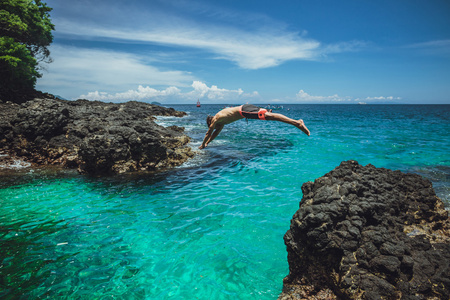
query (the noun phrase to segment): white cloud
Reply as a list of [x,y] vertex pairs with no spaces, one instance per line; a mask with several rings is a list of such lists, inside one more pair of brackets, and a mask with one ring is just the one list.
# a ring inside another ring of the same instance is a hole
[[[159,99],[170,101],[188,101],[199,98],[218,103],[246,102],[246,98],[261,99],[258,92],[246,93],[241,89],[230,89],[220,88],[214,85],[208,86],[191,73],[183,70],[163,69],[154,66],[161,65],[170,66],[174,51],[179,54],[176,58],[177,67],[194,53],[204,58],[229,60],[243,69],[258,69],[276,66],[290,60],[314,60],[322,58],[329,53],[352,51],[365,45],[355,42],[323,45],[318,41],[306,37],[306,31],[299,32],[286,29],[285,25],[266,16],[260,15],[219,10],[211,5],[198,2],[193,5],[191,1],[151,1],[143,5],[124,5],[118,2],[104,1],[73,1],[69,3],[51,0],[55,15],[52,21],[56,24],[55,41],[65,38],[65,42],[72,39],[75,44],[111,46],[103,42],[120,43],[131,46],[125,52],[71,47],[55,44],[50,49],[54,60],[42,78],[38,79],[37,89],[72,99],[83,98],[112,101]],[[322,102],[347,100],[336,95],[330,96],[311,96],[300,90],[296,101]],[[165,47],[162,51],[171,58],[146,53],[144,49],[155,49],[155,45]],[[138,56],[131,49],[140,44]],[[185,51],[187,47],[201,51]],[[181,3],[184,7],[173,8]],[[170,46],[172,51],[165,51]],[[188,8],[191,4],[196,8]]]
[[318,96],[310,95],[303,90],[300,90],[296,95],[296,100],[300,102],[310,102],[314,103],[329,102],[337,102],[348,101],[351,99],[341,97],[336,94],[331,96]]
[[388,101],[399,100],[403,99],[401,97],[387,96],[369,97],[363,98],[365,99],[346,97],[342,97],[336,94],[329,96],[322,96],[310,95],[303,90],[300,90],[296,95],[297,102],[318,103],[348,103],[348,104],[367,101],[370,102],[378,102],[382,101],[383,102]]
[[219,100],[236,99],[243,95],[244,93],[242,89],[234,90],[230,90],[218,88],[215,84],[209,87],[204,83],[199,81],[194,81],[192,85],[194,90],[186,94],[186,98],[206,98],[212,100]]
[[[247,98],[254,99],[260,99],[258,92],[246,93],[241,89],[230,89],[220,88],[216,85],[209,86],[198,80],[188,72],[167,70],[163,71],[149,64],[146,58],[127,53],[96,49],[88,49],[55,45],[51,49],[54,62],[48,66],[48,70],[42,78],[38,79],[37,89],[70,99],[77,99],[81,98],[93,100],[120,102],[132,100],[147,101],[159,101],[169,103],[189,102],[199,99],[204,99],[213,103],[230,103],[243,101]],[[156,86],[166,86],[162,89],[157,89]],[[180,89],[190,89],[184,92]],[[137,86],[137,89],[129,89]]]
[[193,23],[169,25],[168,27],[154,26],[148,26],[145,30],[133,28],[104,28],[98,25],[79,24],[65,20],[59,27],[61,33],[80,36],[84,38],[105,38],[117,40],[124,42],[129,41],[153,44],[158,44],[175,47],[187,47],[201,49],[213,54],[213,58],[229,60],[235,63],[240,67],[246,69],[257,69],[271,67],[279,65],[286,61],[295,59],[308,60],[317,59],[323,52],[320,48],[320,43],[312,39],[303,38],[296,33],[276,31],[267,31],[251,32],[231,27],[220,27],[212,25],[201,25]]
[[206,103],[239,103],[243,101],[248,101],[248,99],[260,99],[258,92],[246,93],[241,89],[231,90],[220,88],[214,85],[208,87],[205,83],[198,81],[194,81],[191,86],[193,89],[183,93],[179,88],[172,86],[163,90],[159,90],[149,87],[138,86],[137,90],[129,90],[125,92],[121,92],[112,94],[97,91],[88,93],[78,97],[83,99],[118,102],[123,102],[132,100],[149,101],[147,102],[155,101],[169,103],[191,103],[199,99]]
[[358,41],[346,42],[328,45],[322,45],[319,41],[306,37],[306,31],[302,30],[295,31],[287,29],[285,24],[263,15],[230,11],[206,2],[200,3],[184,1],[168,2],[163,7],[151,2],[138,9],[131,5],[125,5],[119,9],[115,5],[108,2],[98,1],[92,5],[75,1],[70,4],[71,12],[60,3],[55,3],[58,10],[64,11],[63,17],[54,18],[57,36],[69,36],[76,39],[97,40],[107,40],[124,43],[135,42],[146,44],[168,46],[173,48],[184,47],[199,49],[208,53],[212,58],[228,60],[244,69],[259,69],[277,66],[289,60],[317,60],[328,54],[346,52],[361,48],[364,44]]
[[96,91],[94,92],[89,92],[88,94],[79,96],[79,98],[84,99],[94,100],[120,102],[132,100],[149,100],[159,98],[165,98],[181,94],[180,93],[180,89],[176,87],[170,87],[163,90],[157,90],[148,86],[146,87],[139,85],[137,90],[129,90],[125,92],[110,94],[103,92]]
[[369,101],[378,100],[388,100],[386,101],[393,100],[400,100],[403,98],[399,97],[387,96],[388,97],[383,96],[380,96],[376,97],[367,97],[364,99]]
[[428,55],[449,55],[450,53],[450,39],[446,39],[448,40],[436,40],[420,43],[413,44],[411,45],[407,45],[406,48],[415,49],[416,49],[421,53]]
[[188,72],[175,70],[161,70],[149,64],[149,62],[147,58],[129,53],[118,52],[106,50],[80,48],[60,46],[56,45],[51,47],[51,56],[54,58],[54,62],[47,66],[47,70],[38,81],[37,89],[59,95],[72,99],[79,96],[82,91],[88,92],[99,89],[108,90],[109,93],[119,93],[133,86],[139,85],[168,86],[187,87],[196,78]]

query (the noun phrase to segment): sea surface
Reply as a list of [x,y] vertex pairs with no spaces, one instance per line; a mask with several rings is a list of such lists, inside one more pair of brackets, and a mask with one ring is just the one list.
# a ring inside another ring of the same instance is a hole
[[207,129],[205,119],[219,111],[225,105],[203,105],[199,109],[193,105],[170,105],[189,114],[185,118],[160,117],[157,122],[164,126],[176,125],[184,127],[198,153],[195,158],[175,169],[157,174],[126,175],[98,178],[79,175],[74,171],[44,170],[24,168],[0,171],[0,299],[276,299],[282,289],[282,280],[289,272],[283,236],[289,228],[291,218],[300,205],[302,184],[324,175],[346,160],[356,160],[361,164],[417,173],[431,180],[439,197],[450,207],[450,105],[285,105],[277,111],[295,119],[302,118],[312,133],[310,138],[293,126],[274,121],[242,120],[226,126],[220,135],[204,150],[197,150]]

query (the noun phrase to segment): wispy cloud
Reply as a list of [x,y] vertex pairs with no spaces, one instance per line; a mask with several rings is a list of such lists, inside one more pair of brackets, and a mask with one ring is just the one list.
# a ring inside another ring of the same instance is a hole
[[407,45],[406,48],[415,49],[419,51],[424,54],[431,55],[450,55],[450,39],[445,39],[447,40],[436,40],[419,43],[411,44],[412,45]]
[[51,47],[52,56],[55,61],[47,67],[48,71],[44,73],[44,76],[38,80],[37,88],[46,91],[50,91],[68,98],[74,98],[78,96],[81,91],[89,92],[101,88],[106,90],[110,93],[115,92],[120,92],[129,89],[129,87],[139,85],[188,87],[196,78],[188,72],[176,70],[162,70],[151,65],[147,58],[133,54],[107,50],[79,48],[62,46],[55,45]]
[[403,99],[401,97],[387,96],[380,96],[376,97],[366,97],[365,100],[370,101],[388,101],[395,100],[399,100]]
[[346,103],[367,102],[371,103],[380,102],[387,102],[397,100],[401,100],[401,97],[387,96],[366,97],[362,99],[361,98],[343,97],[336,94],[329,96],[311,95],[307,93],[303,90],[300,90],[296,95],[296,102],[299,103]]
[[[339,43],[331,45],[324,45],[320,42],[312,38],[307,38],[305,32],[301,30],[296,31],[289,30],[279,22],[263,16],[251,16],[233,12],[221,13],[204,5],[204,10],[200,13],[210,15],[210,18],[198,18],[202,21],[187,13],[180,16],[173,11],[169,11],[158,8],[153,11],[152,7],[142,10],[127,8],[127,13],[114,15],[118,18],[113,23],[109,14],[114,7],[108,7],[103,10],[97,5],[91,12],[87,6],[85,14],[92,14],[87,20],[95,20],[95,23],[87,21],[82,23],[78,18],[71,18],[57,19],[56,33],[62,35],[68,35],[82,39],[105,39],[117,42],[137,42],[147,44],[174,47],[183,47],[199,49],[209,54],[211,58],[228,60],[244,69],[259,69],[277,66],[289,60],[316,60],[328,54],[352,51],[361,47],[363,43],[356,41]],[[199,14],[200,6],[197,2],[196,9],[190,9]],[[123,15],[134,17],[125,19]]]
[[[38,80],[38,89],[51,92],[72,99],[81,98],[119,102],[131,100],[154,101],[179,103],[199,98],[218,103],[232,103],[261,98],[258,92],[245,92],[241,89],[229,89],[208,85],[188,71],[179,70],[180,65],[190,69],[201,54],[201,59],[219,59],[229,61],[243,69],[252,70],[274,67],[291,60],[322,60],[330,54],[355,51],[366,46],[365,42],[355,41],[324,45],[317,40],[307,37],[307,32],[299,28],[293,30],[281,22],[264,15],[220,9],[206,2],[156,0],[143,7],[131,0],[126,5],[101,1],[93,3],[88,1],[72,2],[69,9],[63,2],[55,2],[56,40],[73,41],[78,47],[55,43],[51,48],[54,61],[48,68],[49,72]],[[347,101],[348,98],[337,96],[312,96],[301,90],[296,96],[296,102],[328,102]],[[105,49],[114,45],[115,51]],[[93,44],[104,48],[92,48]],[[185,51],[193,48],[197,51]]]
[[187,47],[201,49],[212,54],[213,58],[232,61],[240,67],[246,69],[257,69],[271,67],[279,65],[286,61],[299,59],[306,60],[317,59],[323,51],[318,41],[304,38],[295,33],[285,32],[248,32],[240,29],[212,26],[207,26],[200,28],[196,25],[183,25],[179,27],[153,28],[145,31],[96,27],[84,26],[66,21],[64,26],[60,26],[61,33],[83,36],[83,38],[106,38],[124,42],[129,41],[178,47]]

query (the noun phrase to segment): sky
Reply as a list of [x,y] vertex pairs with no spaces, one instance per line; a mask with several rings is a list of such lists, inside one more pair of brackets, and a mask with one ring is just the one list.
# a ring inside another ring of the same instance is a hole
[[52,8],[51,19],[55,25],[54,40],[50,47],[52,63],[42,65],[42,78],[38,79],[36,89],[68,99],[83,99],[119,102],[134,100],[167,104],[181,104],[194,103],[198,100],[204,104],[263,104],[344,103],[450,104],[450,1],[446,0],[313,0],[226,0],[222,1],[190,0],[78,0],[74,1],[46,0],[47,5]]

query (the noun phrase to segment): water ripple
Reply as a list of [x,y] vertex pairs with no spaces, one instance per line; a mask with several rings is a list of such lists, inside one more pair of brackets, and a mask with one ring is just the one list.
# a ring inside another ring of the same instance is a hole
[[[61,298],[66,299],[193,299],[275,299],[281,291],[283,277],[289,274],[283,237],[302,196],[301,185],[327,173],[343,160],[354,159],[361,163],[418,173],[431,180],[438,194],[449,207],[449,140],[441,138],[450,132],[448,107],[386,106],[291,106],[286,113],[291,117],[304,119],[313,134],[308,138],[294,127],[274,122],[237,122],[228,128],[193,162],[159,174],[125,175],[99,179],[80,176],[73,172],[39,171],[40,170],[0,173],[0,276],[6,284],[0,290],[0,298],[13,299]],[[204,118],[206,114],[214,114],[218,107],[204,105],[200,110],[194,110],[185,118],[167,118],[160,121],[168,125],[185,126],[196,144],[203,138],[205,130]]]

